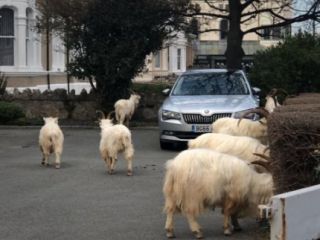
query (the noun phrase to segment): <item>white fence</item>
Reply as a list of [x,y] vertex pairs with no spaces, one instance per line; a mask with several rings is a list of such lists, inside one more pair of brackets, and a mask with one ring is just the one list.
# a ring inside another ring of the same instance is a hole
[[272,199],[271,208],[271,240],[320,240],[320,185],[314,186],[294,191],[274,196]]

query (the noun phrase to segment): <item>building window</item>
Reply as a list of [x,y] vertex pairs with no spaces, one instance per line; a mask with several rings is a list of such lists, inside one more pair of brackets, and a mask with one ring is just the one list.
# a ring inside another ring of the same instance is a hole
[[160,53],[159,51],[155,53],[154,58],[154,64],[155,68],[160,68],[161,65],[159,64],[161,64]]
[[276,27],[264,29],[262,31],[262,36],[264,40],[277,40],[282,39],[289,35],[290,35],[291,30],[290,26],[285,26],[287,27]]
[[220,39],[223,40],[227,38],[227,34],[229,27],[229,25],[228,20],[224,19],[222,19],[220,23]]
[[0,10],[0,66],[13,66],[14,64],[14,11],[8,8],[3,8],[1,9]]
[[177,70],[181,70],[181,50],[179,47],[177,50]]

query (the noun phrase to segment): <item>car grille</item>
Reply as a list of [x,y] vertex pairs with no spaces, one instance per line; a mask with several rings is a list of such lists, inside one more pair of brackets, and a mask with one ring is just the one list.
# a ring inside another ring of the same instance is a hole
[[210,124],[217,120],[218,119],[224,117],[231,117],[232,114],[230,113],[218,113],[210,116],[203,116],[200,114],[183,114],[184,121],[189,124]]

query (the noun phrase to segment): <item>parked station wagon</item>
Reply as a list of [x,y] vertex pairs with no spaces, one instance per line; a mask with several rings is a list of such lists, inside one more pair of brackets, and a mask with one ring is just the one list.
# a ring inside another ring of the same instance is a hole
[[[176,81],[172,89],[165,89],[163,92],[168,95],[159,110],[158,117],[160,133],[160,147],[163,149],[171,148],[174,143],[179,143],[186,142],[191,139],[195,138],[201,134],[212,131],[212,123],[219,118],[226,117],[238,118],[247,111],[259,105],[259,98],[256,94],[260,90],[256,88],[251,88],[244,72],[240,70],[233,72],[229,72],[225,69],[206,69],[204,70],[193,70],[183,73]],[[250,117],[254,119],[257,116],[253,113]]]

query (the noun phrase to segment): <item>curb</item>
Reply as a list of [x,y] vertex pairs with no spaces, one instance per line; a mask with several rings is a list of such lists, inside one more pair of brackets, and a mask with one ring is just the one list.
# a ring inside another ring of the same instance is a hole
[[[39,129],[44,125],[31,125],[27,126],[11,125],[0,125],[0,130],[9,129]],[[61,128],[70,129],[99,129],[99,127],[97,126],[79,125],[60,125]],[[134,127],[129,128],[132,130],[158,130],[158,126],[138,126]]]

